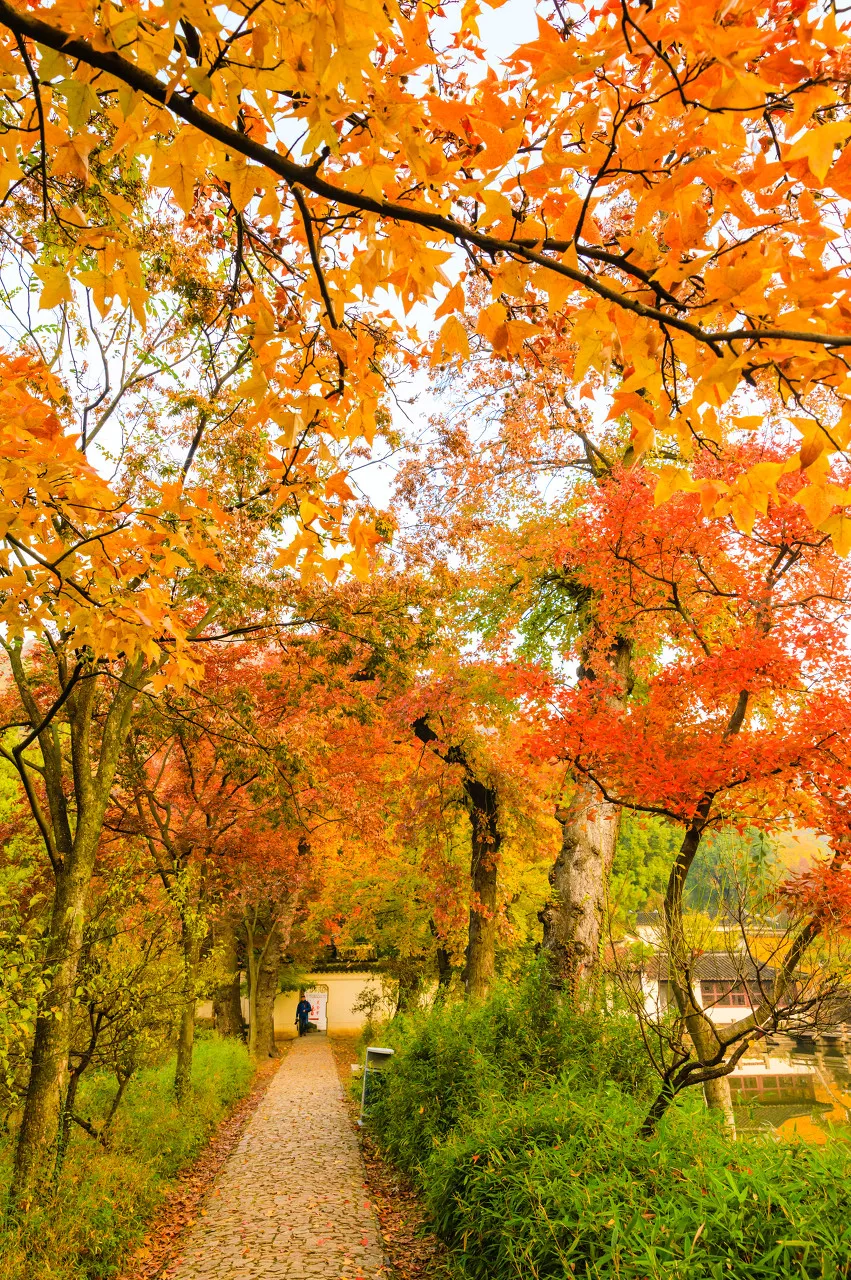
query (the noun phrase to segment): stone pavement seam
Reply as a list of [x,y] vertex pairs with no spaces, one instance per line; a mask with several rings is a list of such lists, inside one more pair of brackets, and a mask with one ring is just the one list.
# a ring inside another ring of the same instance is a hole
[[188,1231],[180,1260],[168,1272],[169,1280],[378,1280],[386,1275],[376,1216],[368,1198],[357,1140],[345,1109],[343,1093],[327,1037],[312,1033],[293,1043],[239,1142],[221,1170],[195,1224]]

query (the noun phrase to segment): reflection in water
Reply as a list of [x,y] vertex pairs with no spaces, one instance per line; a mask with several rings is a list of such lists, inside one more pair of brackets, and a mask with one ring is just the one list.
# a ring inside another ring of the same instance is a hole
[[788,1049],[773,1047],[762,1054],[744,1058],[730,1080],[740,1128],[747,1130],[771,1130],[784,1138],[824,1144],[836,1130],[851,1134],[851,1041],[815,1047],[790,1044]]

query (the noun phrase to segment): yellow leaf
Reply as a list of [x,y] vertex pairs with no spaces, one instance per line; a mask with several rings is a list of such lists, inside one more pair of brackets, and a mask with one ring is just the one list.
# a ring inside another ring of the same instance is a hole
[[432,363],[439,363],[442,357],[449,357],[457,355],[464,359],[469,358],[470,354],[469,342],[464,325],[457,316],[451,314],[440,330],[432,357]]
[[495,302],[480,311],[476,332],[493,344],[494,335],[499,326],[504,324],[507,317],[506,309],[501,303]]
[[268,389],[268,382],[262,369],[255,361],[252,365],[251,376],[238,386],[240,394],[258,401],[264,397]]
[[79,273],[78,280],[92,290],[92,297],[101,316],[105,316],[110,309],[113,296],[115,292],[114,285],[114,276],[97,269],[93,269]]
[[339,575],[342,565],[342,560],[335,558],[329,559],[322,559],[319,564],[319,568],[329,583],[333,585]]
[[465,301],[464,293],[460,283],[456,283],[449,291],[443,301],[435,312],[435,318],[438,319],[450,314],[464,309]]
[[301,499],[299,506],[299,514],[302,522],[306,527],[314,520],[323,513],[323,505],[306,496]]
[[237,212],[242,212],[253,197],[256,188],[265,172],[258,166],[252,166],[240,161],[233,160],[216,165],[214,171],[217,176],[228,184],[230,197],[232,203]]
[[690,491],[694,486],[689,473],[681,468],[669,465],[662,465],[657,471],[658,478],[654,494],[654,505],[658,507],[666,502],[677,492]]
[[92,113],[100,109],[100,103],[90,85],[73,78],[66,78],[55,87],[56,92],[61,93],[66,99],[68,121],[72,128],[77,129],[85,125]]
[[477,120],[474,127],[485,145],[484,150],[476,158],[475,163],[477,168],[483,171],[500,170],[515,156],[523,138],[523,126],[505,129],[485,121]]
[[305,424],[301,412],[285,411],[272,413],[273,420],[282,428],[282,435],[276,439],[276,444],[286,449],[292,448],[295,444],[298,437],[304,429]]
[[706,480],[699,483],[699,489],[703,512],[708,517],[714,513],[716,505],[723,496],[728,492],[729,486],[723,482]]
[[180,134],[175,142],[167,149],[155,148],[152,155],[150,177],[151,185],[170,188],[179,207],[186,213],[190,212],[194,203],[196,174],[204,167],[203,151],[198,136],[188,131]]
[[72,72],[72,67],[68,60],[59,52],[41,45],[37,45],[39,56],[39,64],[38,69],[40,81],[44,84],[59,76],[69,77]]
[[202,68],[189,66],[185,72],[186,78],[192,87],[198,95],[211,99],[213,95],[213,90],[212,83],[208,75],[204,72]]
[[329,498],[336,498],[343,502],[354,500],[355,494],[348,485],[346,475],[341,472],[334,474],[326,483],[325,488],[325,495]]
[[39,299],[39,309],[51,309],[64,303],[72,302],[71,282],[66,269],[61,266],[52,266],[45,264],[40,264],[34,267],[34,272],[43,283],[43,287]]
[[793,500],[804,509],[813,526],[827,532],[825,525],[836,506],[846,507],[851,505],[851,492],[831,483],[811,483],[801,489]]
[[792,145],[786,156],[787,160],[806,158],[809,168],[819,181],[823,182],[833,162],[835,147],[845,141],[851,134],[851,124],[840,122],[830,122],[809,130]]
[[358,551],[347,554],[342,559],[350,565],[356,578],[360,581],[365,582],[369,580],[369,563],[367,555],[362,551]]
[[[541,326],[521,320],[507,320],[504,325],[507,335],[507,349],[513,354],[519,353],[525,342],[533,338],[542,331]],[[494,346],[496,350],[496,340]]]
[[825,435],[820,429],[816,428],[803,441],[799,454],[800,469],[804,470],[811,466],[822,454],[826,448],[827,442]]
[[655,436],[654,424],[640,417],[631,421],[630,441],[636,455],[642,455],[652,448]]
[[273,223],[277,223],[281,216],[282,211],[275,184],[271,183],[266,187],[265,192],[260,201],[257,212],[260,219],[269,218]]
[[732,498],[731,508],[734,521],[737,527],[746,534],[750,534],[753,529],[756,512],[755,508],[740,493]]
[[88,179],[88,156],[100,140],[95,136],[78,132],[56,147],[53,157],[53,170],[55,174],[76,177],[85,183]]
[[548,302],[548,309],[551,315],[559,313],[563,308],[568,298],[576,289],[576,284],[567,277],[559,273],[546,269],[541,272],[540,279],[540,284],[547,294]]
[[842,512],[832,516],[821,525],[822,530],[830,535],[834,548],[839,556],[846,557],[851,553],[851,516]]

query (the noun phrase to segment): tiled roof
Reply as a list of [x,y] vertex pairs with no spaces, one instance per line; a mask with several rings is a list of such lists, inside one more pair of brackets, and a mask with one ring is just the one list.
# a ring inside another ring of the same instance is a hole
[[[765,981],[773,980],[775,969],[768,965],[755,965],[748,957],[732,955],[726,952],[706,952],[692,958],[691,971],[693,980],[726,981],[734,982],[744,979],[753,982],[760,978]],[[667,956],[655,956],[644,967],[645,975],[660,981],[669,981],[669,965]]]

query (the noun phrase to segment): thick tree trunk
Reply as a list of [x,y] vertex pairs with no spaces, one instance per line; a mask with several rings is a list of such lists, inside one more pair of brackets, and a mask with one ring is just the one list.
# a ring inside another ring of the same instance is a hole
[[[549,961],[551,987],[575,1000],[584,986],[592,984],[598,972],[607,906],[608,888],[620,824],[619,807],[606,802],[595,786],[577,774],[573,796],[567,808],[555,811],[562,828],[561,848],[548,878],[553,894],[539,915],[543,928],[541,950]],[[600,690],[600,696],[611,706],[625,703],[633,688],[632,645],[620,637],[609,652],[604,683],[589,666],[579,666],[579,681]]]
[[495,977],[495,957],[497,926],[498,858],[501,840],[497,819],[497,799],[495,790],[468,777],[466,786],[471,806],[472,838],[471,845],[471,899],[464,979],[467,995],[473,999],[483,999],[490,993]]
[[272,931],[258,966],[257,979],[255,1055],[260,1058],[277,1056],[274,1028],[274,1007],[277,994],[280,974],[281,947],[277,924]]
[[609,882],[620,825],[620,808],[605,801],[587,783],[579,783],[567,809],[557,811],[556,816],[562,827],[561,850],[548,876],[553,895],[539,914],[544,928],[541,949],[549,962],[550,981],[554,989],[562,991],[571,999],[576,999],[581,989],[591,984],[598,970],[606,918]]
[[227,919],[216,926],[214,936],[219,949],[222,978],[214,993],[213,1006],[216,1029],[221,1036],[232,1038],[245,1038],[245,1026],[242,1013],[240,993],[241,975],[239,970],[237,929],[235,921]]
[[[467,995],[473,998],[484,998],[490,992],[495,976],[495,950],[497,923],[499,849],[501,842],[498,820],[497,792],[495,788],[483,782],[473,771],[463,748],[454,743],[444,751],[434,750],[445,763],[462,766],[464,773],[463,785],[471,822],[471,899],[466,956],[463,978]],[[438,743],[439,739],[425,717],[419,717],[412,726],[418,739],[426,745]]]
[[438,946],[436,955],[438,974],[438,994],[442,999],[451,984],[454,971],[448,949]]
[[735,1114],[733,1108],[729,1076],[724,1076],[704,1082],[704,1096],[708,1109],[718,1115],[729,1137],[735,1140],[737,1136]]
[[174,1083],[175,1094],[181,1107],[187,1103],[192,1093],[192,1065],[195,1037],[195,1018],[197,1002],[197,983],[200,954],[200,944],[191,922],[183,918],[181,922],[181,938],[183,954],[183,979],[182,1002],[177,1044],[177,1056]]
[[63,868],[57,873],[45,962],[48,986],[38,1011],[24,1111],[16,1149],[11,1199],[23,1208],[29,1204],[55,1165],[58,1149],[60,1121],[70,1047],[71,1006],[83,933],[86,895],[93,871],[96,833],[91,831],[88,837],[78,829],[75,846],[66,857]]
[[[23,1208],[29,1205],[55,1164],[70,1046],[71,1013],[85,921],[86,898],[95,866],[96,853],[119,754],[128,733],[138,683],[142,680],[143,659],[134,659],[126,665],[101,724],[98,748],[94,750],[92,736],[93,710],[97,683],[93,677],[78,686],[65,700],[72,770],[66,775],[59,735],[55,723],[46,724],[32,691],[18,646],[5,645],[21,700],[39,741],[47,806],[45,814],[33,789],[28,765],[16,757],[19,772],[50,857],[55,885],[45,959],[46,989],[39,1002],[24,1111],[17,1142],[10,1196],[11,1203]],[[69,798],[67,778],[73,777],[73,799]],[[73,803],[76,822],[70,817]]]

